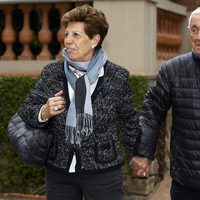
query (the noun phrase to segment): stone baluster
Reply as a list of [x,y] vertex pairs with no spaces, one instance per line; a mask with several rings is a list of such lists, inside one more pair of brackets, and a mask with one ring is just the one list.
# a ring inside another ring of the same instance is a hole
[[168,24],[169,26],[168,27],[169,41],[168,45],[172,45],[173,47],[175,36],[173,32],[173,23],[172,25],[173,20],[172,22],[173,17],[171,13],[170,12],[168,19]]
[[164,41],[165,45],[169,45],[170,39],[172,38],[170,38],[169,23],[169,18],[168,13],[165,12],[164,15],[165,28],[164,29],[165,40]]
[[160,45],[162,38],[161,25],[160,12],[158,8],[157,10],[157,59],[160,60],[161,58],[161,50]]
[[162,36],[163,34],[162,49],[162,57],[163,59],[167,59],[168,57],[168,52],[167,48],[168,40],[167,28],[168,24],[166,23],[168,23],[166,19],[166,15],[164,11],[163,10],[162,17],[163,25],[163,29]]
[[158,44],[162,43],[162,31],[161,18],[159,10],[157,13],[157,42]]
[[164,16],[163,12],[161,11],[159,16],[160,20],[160,33],[161,31],[160,35],[161,34],[160,38],[161,36],[160,40],[160,44],[163,44],[165,39],[164,36],[164,29],[165,25]]
[[157,12],[157,57],[159,60],[162,59],[162,50],[161,46],[163,38],[162,35],[162,30],[163,32],[162,27],[162,22],[161,13],[159,9]]
[[[60,52],[56,55],[56,59],[61,59],[62,57],[62,51],[64,47],[64,33],[65,29],[63,25],[61,23],[59,31],[57,33],[57,39],[60,44]],[[66,12],[72,8],[71,4],[64,3],[66,4],[61,3],[58,3],[54,6],[59,10],[61,18]]]
[[175,29],[176,27],[175,31],[176,29],[176,37],[177,35],[176,40],[176,48],[174,52],[175,52],[175,56],[179,54],[180,53],[179,50],[182,43],[182,37],[180,31],[180,18],[177,18],[176,20],[176,24]]
[[177,21],[176,23],[175,19],[173,14],[171,21],[172,21],[172,38],[173,36],[171,45],[172,47],[171,46],[172,50],[172,56],[171,57],[177,56],[176,55],[175,51],[177,47],[177,36],[176,29],[176,25]]
[[168,42],[167,27],[166,15],[164,11],[162,9],[162,45],[161,43],[162,49],[162,59],[167,59],[168,57],[168,51],[166,46],[168,43],[166,42]]
[[182,38],[180,30],[180,25],[182,18],[181,16],[177,16],[176,19],[176,26],[177,40],[178,46],[180,47],[182,43]]
[[30,50],[29,46],[32,40],[32,32],[30,28],[29,18],[32,7],[32,4],[20,4],[19,7],[23,12],[24,14],[24,20],[23,29],[20,31],[19,38],[20,41],[23,45],[24,46],[22,54],[20,55],[18,59],[21,60],[31,60],[32,56],[32,54]]
[[172,34],[172,38],[173,42],[172,40],[172,46],[175,46],[176,42],[177,36],[175,29],[176,22],[174,20],[174,16],[172,13],[171,22],[171,26]]
[[4,53],[1,58],[1,60],[13,60],[15,59],[15,55],[12,49],[12,44],[14,43],[15,39],[15,34],[12,25],[12,10],[14,9],[14,5],[12,4],[4,4],[6,5],[1,5],[2,10],[4,10],[5,14],[5,27],[2,33],[2,40],[5,44],[6,45],[6,49]]
[[85,4],[91,5],[91,3],[87,2],[82,1],[84,2],[78,1],[80,2],[75,2],[75,7],[81,6]]
[[51,7],[51,4],[38,4],[37,8],[41,9],[42,13],[42,27],[40,31],[38,33],[38,38],[39,40],[42,44],[42,49],[40,53],[36,58],[38,60],[49,60],[51,59],[51,55],[48,48],[48,44],[51,42],[52,38],[52,34],[50,30],[49,31],[48,22],[48,13]]
[[168,22],[168,36],[169,40],[168,45],[168,59],[173,57],[174,53],[173,55],[173,45],[175,37],[174,37],[175,35],[173,34],[172,23],[172,17],[173,17],[172,13],[169,13]]
[[163,60],[169,59],[177,55],[178,55],[180,46],[181,46],[182,42],[182,38],[180,32],[180,22],[182,18],[180,15],[175,14],[171,12],[165,11],[161,9],[158,9],[157,12],[158,23],[157,26],[157,58],[160,60],[165,59]]

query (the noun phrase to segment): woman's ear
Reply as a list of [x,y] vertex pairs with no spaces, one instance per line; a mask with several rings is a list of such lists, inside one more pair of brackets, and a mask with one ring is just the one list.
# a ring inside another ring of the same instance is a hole
[[94,36],[92,40],[92,48],[95,48],[98,44],[101,38],[99,34],[98,34]]

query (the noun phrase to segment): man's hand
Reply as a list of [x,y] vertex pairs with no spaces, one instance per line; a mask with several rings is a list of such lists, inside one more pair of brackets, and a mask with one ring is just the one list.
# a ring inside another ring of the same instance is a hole
[[137,176],[147,176],[150,172],[151,162],[152,161],[147,158],[138,156],[134,156],[136,157],[133,157],[129,164],[132,168],[134,172]]

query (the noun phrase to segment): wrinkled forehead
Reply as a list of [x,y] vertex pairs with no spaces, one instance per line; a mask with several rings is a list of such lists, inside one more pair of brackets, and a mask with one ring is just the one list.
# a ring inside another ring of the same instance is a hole
[[200,27],[200,13],[197,13],[191,16],[190,27],[195,26],[196,26]]
[[190,23],[190,27],[193,25],[200,25],[200,12],[198,13],[196,13],[191,16]]

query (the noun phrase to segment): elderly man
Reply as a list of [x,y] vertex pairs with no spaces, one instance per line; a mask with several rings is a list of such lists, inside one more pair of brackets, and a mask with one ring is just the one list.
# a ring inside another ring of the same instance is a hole
[[130,164],[138,176],[144,176],[149,173],[150,166],[151,162],[154,158],[159,130],[161,122],[165,119],[168,109],[172,106],[171,149],[171,153],[172,157],[170,173],[172,178],[171,193],[171,200],[200,200],[200,6],[190,14],[188,29],[192,48],[192,51],[174,58],[166,62],[161,68],[157,77],[150,88],[145,97],[140,118],[141,134],[139,141],[138,156],[133,158]]

